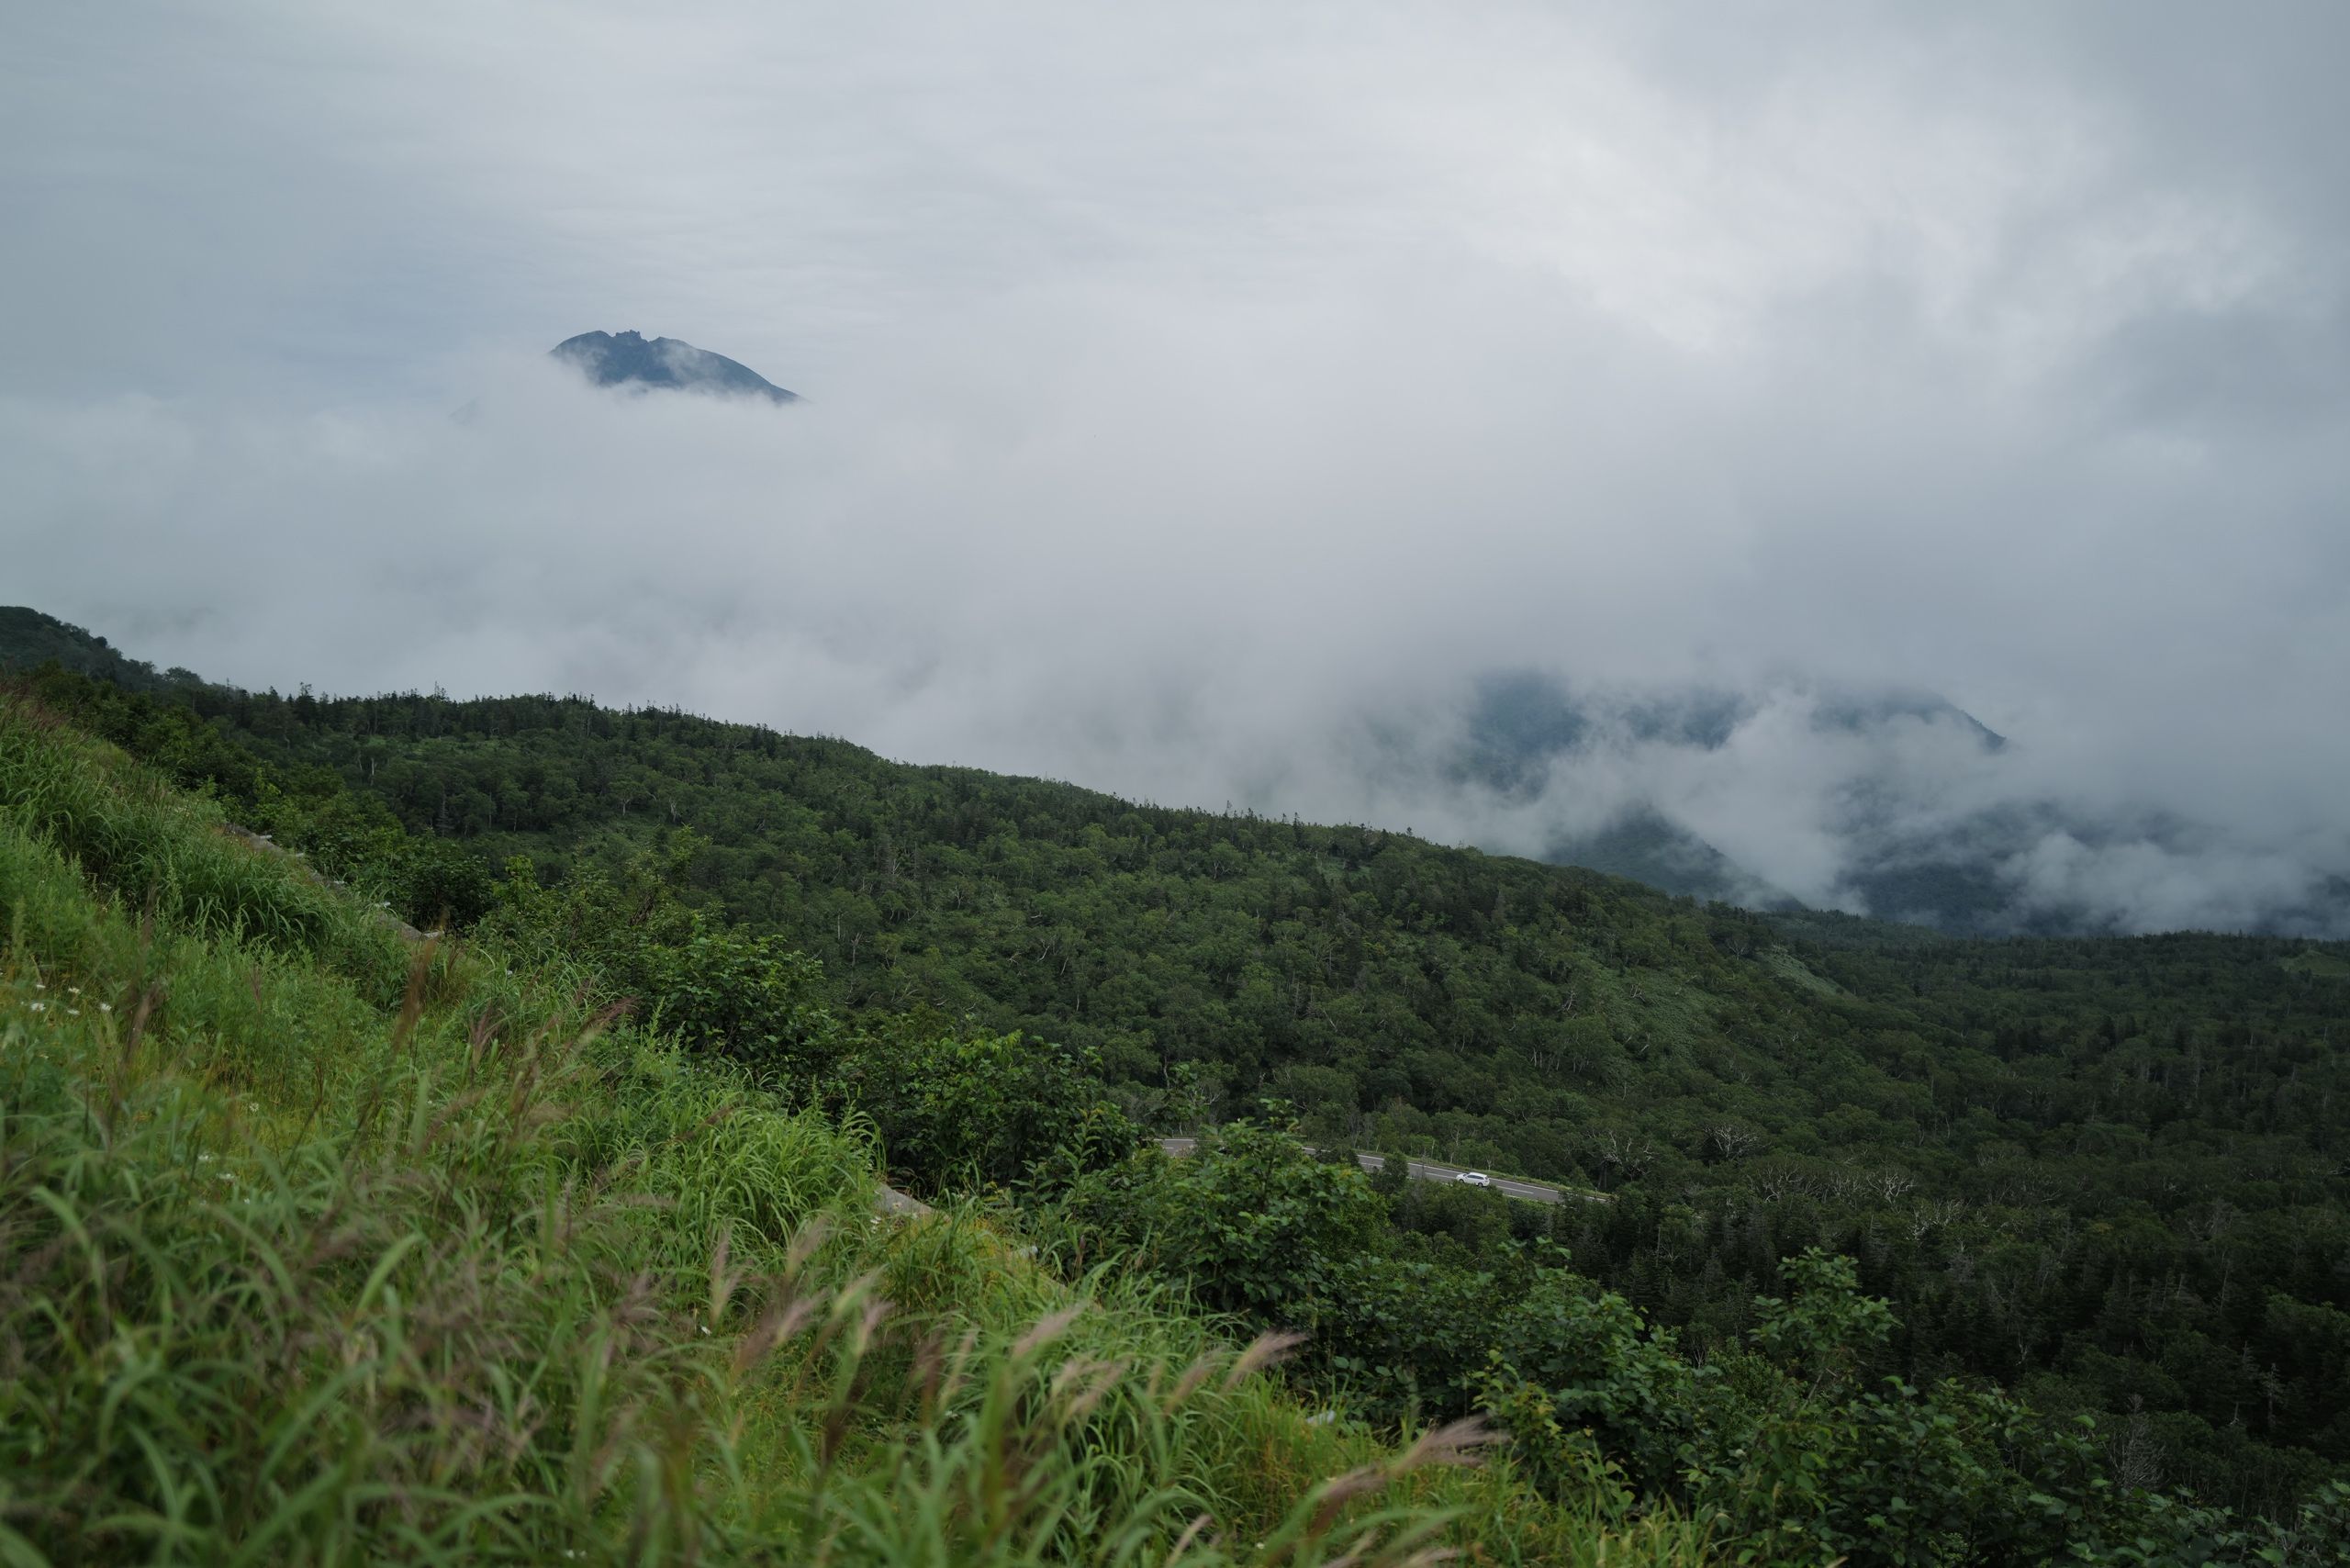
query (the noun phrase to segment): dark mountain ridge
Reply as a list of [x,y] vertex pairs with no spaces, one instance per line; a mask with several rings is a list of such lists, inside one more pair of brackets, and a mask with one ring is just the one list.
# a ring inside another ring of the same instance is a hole
[[203,684],[195,673],[179,667],[159,672],[151,662],[131,658],[113,647],[106,638],[26,606],[0,606],[0,674],[29,671],[52,659],[68,670],[109,681],[129,690],[148,691]]
[[737,361],[674,338],[645,338],[632,329],[616,334],[599,330],[572,336],[550,351],[553,356],[573,364],[597,385],[641,389],[663,388],[762,398],[779,405],[800,401],[800,395],[777,386]]

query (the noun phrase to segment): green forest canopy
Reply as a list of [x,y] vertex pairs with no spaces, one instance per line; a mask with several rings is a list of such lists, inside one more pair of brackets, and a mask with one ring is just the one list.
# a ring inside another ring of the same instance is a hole
[[[1167,1129],[1249,1113],[1270,1095],[1319,1143],[1418,1153],[1608,1190],[1617,1202],[1511,1216],[1514,1241],[1538,1231],[1698,1351],[1751,1329],[1757,1299],[1786,1289],[1784,1261],[1814,1246],[1846,1254],[1899,1316],[1886,1364],[1919,1379],[1953,1372],[1994,1379],[2052,1412],[2099,1411],[2128,1427],[2144,1473],[2231,1503],[2270,1507],[2350,1462],[2350,1099],[2334,1034],[2350,1022],[2350,950],[2338,944],[2191,934],[2126,939],[1965,941],[1862,921],[1703,907],[1597,874],[1440,846],[1380,829],[1151,807],[1049,781],[890,763],[853,745],[658,711],[611,711],[575,699],[292,698],[182,685],[151,695],[52,676],[46,693],[94,728],[263,815],[274,809],[326,858],[360,816],[455,862],[410,883],[413,917],[488,902],[488,867],[519,854],[546,880],[659,857],[684,902],[819,958],[827,1002],[843,1011],[927,1009],[1086,1053],[1131,1115]],[[1470,1239],[1452,1260],[1474,1268],[1499,1241]]]

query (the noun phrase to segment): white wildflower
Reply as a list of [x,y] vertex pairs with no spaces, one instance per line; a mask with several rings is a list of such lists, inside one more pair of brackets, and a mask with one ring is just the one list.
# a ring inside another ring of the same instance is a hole
[[30,1012],[39,1013],[46,1012],[46,1003],[37,1001],[29,1004]]
[[103,1002],[98,1004],[98,1011],[102,1014],[110,1014],[112,1010],[111,1004]]

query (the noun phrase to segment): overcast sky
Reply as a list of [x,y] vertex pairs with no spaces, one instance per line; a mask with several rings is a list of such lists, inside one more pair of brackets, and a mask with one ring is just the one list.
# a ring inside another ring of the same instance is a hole
[[[2046,869],[2112,893],[2128,924],[2221,924],[2350,861],[2350,423],[2349,8],[2337,4],[1281,6],[329,4],[9,7],[0,21],[0,288],[14,308],[0,372],[0,595],[94,627],[134,652],[247,685],[577,690],[846,735],[894,756],[1051,774],[1169,801],[1361,816],[1528,849],[1543,830],[1379,777],[1362,736],[1417,725],[1438,752],[1478,672],[1537,667],[1593,689],[1892,687],[1941,692],[2016,742],[1997,782],[1952,778],[1943,749],[1842,761],[1766,722],[1702,766],[1559,779],[1552,815],[1661,792],[1783,885],[1834,901],[1833,801],[1886,766],[1978,804],[2004,794],[2172,813],[2210,826],[2207,858]],[[561,337],[633,327],[730,354],[811,400],[788,409],[593,393],[543,360]]]

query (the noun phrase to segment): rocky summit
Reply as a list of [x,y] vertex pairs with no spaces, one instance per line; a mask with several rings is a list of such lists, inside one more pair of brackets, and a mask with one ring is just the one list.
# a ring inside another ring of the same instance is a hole
[[632,329],[616,334],[594,330],[567,339],[551,351],[555,357],[572,363],[598,385],[694,390],[729,395],[763,397],[779,405],[800,401],[799,395],[775,385],[739,362],[674,338],[647,339]]

